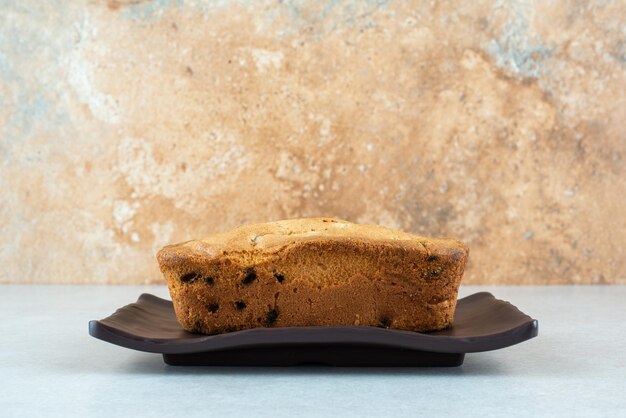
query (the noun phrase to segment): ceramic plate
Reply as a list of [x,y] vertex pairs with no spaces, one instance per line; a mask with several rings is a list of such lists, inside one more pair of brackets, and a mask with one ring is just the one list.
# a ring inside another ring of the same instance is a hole
[[89,333],[94,337],[129,349],[162,354],[166,363],[174,365],[228,365],[287,366],[305,364],[320,364],[340,366],[457,366],[462,364],[465,353],[479,352],[500,349],[525,341],[538,335],[538,322],[522,312],[510,303],[497,299],[490,293],[480,292],[458,300],[453,326],[441,331],[422,333],[364,326],[259,328],[215,335],[192,334],[186,331],[177,322],[171,302],[149,294],[142,294],[137,301],[119,309],[109,317],[89,322]]

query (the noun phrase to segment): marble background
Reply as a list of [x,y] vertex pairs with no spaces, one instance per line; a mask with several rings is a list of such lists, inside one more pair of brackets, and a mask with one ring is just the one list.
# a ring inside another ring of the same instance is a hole
[[626,162],[626,1],[610,1],[252,1],[113,0],[107,1],[0,1],[0,282],[79,283],[162,283],[154,255],[162,245],[225,230],[243,223],[309,216],[335,216],[362,223],[375,223],[427,235],[459,237],[470,245],[471,253],[464,283],[626,283]]

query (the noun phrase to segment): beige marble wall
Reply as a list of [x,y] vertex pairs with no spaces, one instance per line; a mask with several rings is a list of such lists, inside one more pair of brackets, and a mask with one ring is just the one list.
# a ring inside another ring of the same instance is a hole
[[626,283],[626,175],[624,155],[626,144],[626,3],[622,1],[512,1],[508,2],[364,1],[121,1],[60,2],[27,0],[0,2],[0,282],[157,283],[161,280],[153,254],[160,246],[228,229],[243,223],[307,216],[335,216],[358,222],[381,224],[421,234],[455,236],[469,243],[472,255],[464,283]]

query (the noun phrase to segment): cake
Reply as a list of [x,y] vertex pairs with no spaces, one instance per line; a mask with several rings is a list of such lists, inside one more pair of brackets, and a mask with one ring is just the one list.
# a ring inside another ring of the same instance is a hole
[[168,285],[177,318],[185,330],[196,333],[216,334],[260,327],[362,326],[380,327],[423,332],[447,328],[453,320],[458,290],[468,255],[467,246],[458,240],[426,238],[379,226],[357,224],[333,218],[306,218],[247,225],[200,240],[189,241],[164,247],[157,254],[158,263]]

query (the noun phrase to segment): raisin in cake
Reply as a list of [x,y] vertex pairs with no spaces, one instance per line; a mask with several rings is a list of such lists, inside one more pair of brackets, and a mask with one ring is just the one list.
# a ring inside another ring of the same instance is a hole
[[348,326],[374,326],[417,331],[429,331],[442,329],[450,325],[454,314],[459,286],[468,254],[466,245],[456,240],[425,238],[379,226],[361,225],[331,218],[288,220],[244,226],[203,239],[166,246],[158,252],[157,259],[168,284],[178,320],[187,331],[214,334],[258,327]]

